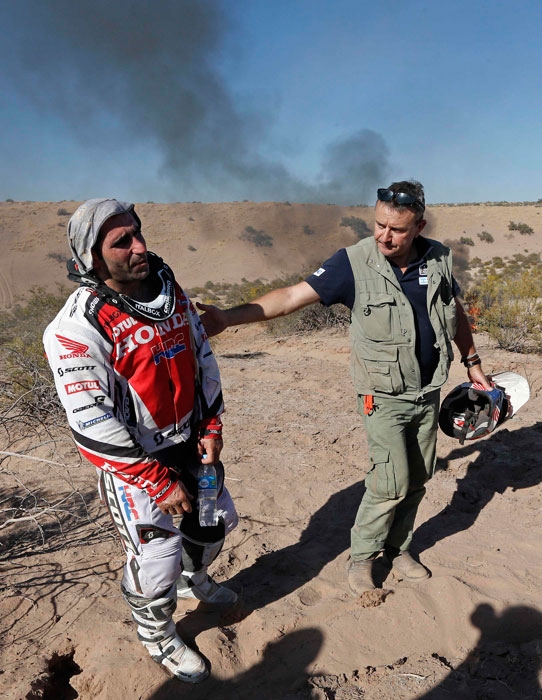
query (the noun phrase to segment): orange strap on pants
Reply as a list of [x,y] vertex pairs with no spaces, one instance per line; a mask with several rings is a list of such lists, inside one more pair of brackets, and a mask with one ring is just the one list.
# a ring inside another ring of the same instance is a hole
[[365,395],[364,398],[364,415],[368,415],[372,412],[374,403],[374,399],[373,395]]

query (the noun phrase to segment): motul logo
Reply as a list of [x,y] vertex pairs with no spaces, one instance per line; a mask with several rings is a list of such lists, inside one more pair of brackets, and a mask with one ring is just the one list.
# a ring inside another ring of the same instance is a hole
[[60,359],[66,359],[80,357],[90,357],[87,353],[88,349],[88,345],[81,343],[59,335],[56,335],[57,338],[62,345],[68,350],[70,354],[66,355],[59,355]]
[[79,392],[84,391],[96,390],[100,390],[99,380],[89,380],[85,381],[77,382],[65,385],[65,388],[68,395]]

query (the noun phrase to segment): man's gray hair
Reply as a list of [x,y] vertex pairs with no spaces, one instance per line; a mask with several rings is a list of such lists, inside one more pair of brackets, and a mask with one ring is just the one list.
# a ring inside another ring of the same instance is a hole
[[88,272],[93,269],[92,248],[96,243],[102,225],[110,218],[119,214],[130,213],[139,228],[141,223],[134,209],[135,204],[106,198],[88,199],[78,207],[68,222],[67,233],[69,246],[80,272]]

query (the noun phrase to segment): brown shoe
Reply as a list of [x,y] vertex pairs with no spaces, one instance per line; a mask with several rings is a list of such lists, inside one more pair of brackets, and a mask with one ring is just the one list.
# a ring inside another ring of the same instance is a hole
[[394,556],[390,555],[390,553],[386,552],[386,557],[391,564],[395,573],[405,580],[413,582],[418,582],[430,578],[431,574],[429,570],[419,562],[414,559],[408,551],[404,551]]
[[375,587],[372,576],[372,572],[374,561],[374,556],[373,558],[357,561],[351,560],[348,567],[348,582],[349,588],[352,594],[357,597],[361,596],[364,592],[375,589]]

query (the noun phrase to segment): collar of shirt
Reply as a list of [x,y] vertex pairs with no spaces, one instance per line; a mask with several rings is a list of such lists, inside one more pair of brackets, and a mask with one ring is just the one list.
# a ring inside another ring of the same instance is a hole
[[419,267],[426,258],[432,247],[432,242],[424,237],[419,237],[415,239],[414,243],[416,254],[416,258],[408,264],[407,268],[403,274],[400,268],[391,260],[389,260],[399,280],[410,273],[414,269],[418,270]]

